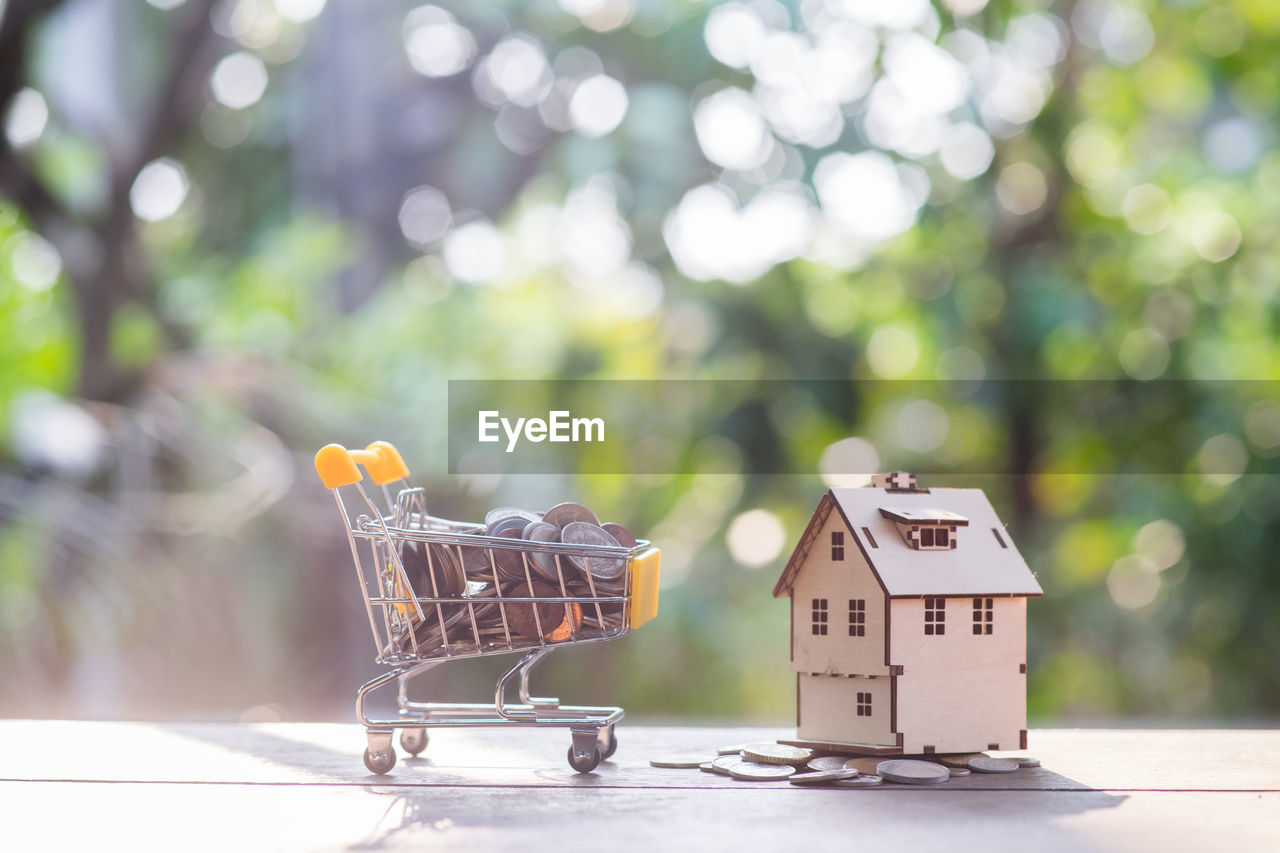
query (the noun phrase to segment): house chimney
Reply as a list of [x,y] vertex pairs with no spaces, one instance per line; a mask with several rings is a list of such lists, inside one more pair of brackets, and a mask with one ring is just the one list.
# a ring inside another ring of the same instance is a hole
[[917,491],[916,476],[911,473],[899,471],[895,472],[873,474],[871,483],[872,487],[898,491]]

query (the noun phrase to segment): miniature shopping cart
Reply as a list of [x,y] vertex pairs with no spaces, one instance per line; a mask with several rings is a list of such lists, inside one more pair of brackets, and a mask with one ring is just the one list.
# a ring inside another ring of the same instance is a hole
[[[363,450],[350,451],[334,443],[317,452],[314,464],[326,488],[332,491],[345,524],[365,606],[374,638],[378,662],[391,668],[358,688],[355,710],[369,737],[363,761],[372,773],[387,774],[395,764],[394,729],[400,729],[402,749],[415,757],[426,748],[428,728],[476,726],[558,726],[570,729],[569,764],[579,772],[589,772],[616,750],[615,724],[624,717],[621,707],[562,706],[557,699],[531,697],[528,682],[533,668],[559,647],[613,640],[656,616],[660,551],[643,540],[631,548],[538,541],[487,535],[485,525],[452,521],[428,515],[423,489],[408,486],[409,471],[397,450],[388,442],[375,442]],[[498,679],[493,703],[467,704],[409,701],[408,681],[445,661],[521,652],[519,660]],[[398,680],[398,719],[372,720],[364,708],[368,694]],[[381,489],[388,513],[381,512],[364,486],[358,464]],[[519,674],[519,702],[505,699],[507,684]],[[351,510],[344,501],[343,492],[358,495]]]

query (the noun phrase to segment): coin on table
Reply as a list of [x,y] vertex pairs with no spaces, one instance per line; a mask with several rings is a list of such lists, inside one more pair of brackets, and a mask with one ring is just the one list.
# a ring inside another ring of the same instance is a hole
[[951,778],[959,778],[971,775],[971,770],[965,766],[964,768],[958,767],[948,767]]
[[862,788],[878,786],[882,784],[884,780],[881,776],[874,774],[861,774],[852,778],[835,781],[832,785],[833,787],[850,788]]
[[622,546],[628,548],[634,548],[638,544],[636,538],[624,527],[618,523],[609,522],[600,525],[601,529],[610,534]]
[[753,743],[744,747],[742,752],[743,758],[754,762],[783,765],[803,765],[813,757],[813,750],[806,748],[774,743]]
[[791,776],[787,779],[791,784],[800,785],[827,785],[837,781],[855,778],[860,773],[855,769],[840,769],[836,770],[819,771],[800,773]]
[[702,754],[689,754],[658,757],[650,760],[651,766],[660,768],[683,769],[696,769],[706,762],[706,756]]
[[722,775],[730,775],[729,769],[732,765],[740,762],[743,760],[738,752],[730,755],[721,755],[711,761],[713,771]]
[[773,763],[763,763],[740,759],[729,767],[729,774],[735,779],[750,781],[780,781],[786,779],[795,773],[794,768],[788,765]]
[[740,745],[722,746],[717,749],[718,754],[721,756],[738,756],[746,747],[745,743]]
[[847,769],[846,764],[847,758],[840,756],[822,756],[810,759],[807,763],[808,769],[814,771],[831,771]]
[[1039,767],[1041,763],[1039,759],[1028,756],[1016,756],[1008,759],[1014,761],[1021,767]]
[[1020,765],[1014,760],[986,757],[976,757],[967,762],[971,770],[986,773],[1005,773],[1018,771]]
[[546,511],[542,517],[543,520],[563,528],[571,523],[587,523],[598,528],[600,524],[598,517],[588,508],[580,504],[572,502],[566,502],[557,505]]
[[[616,548],[620,547],[617,541],[609,534],[596,525],[584,522],[571,522],[561,528],[561,539],[565,544],[597,546]],[[620,577],[626,571],[626,558],[602,555],[601,556],[575,557],[574,561],[580,565],[585,565],[594,577],[608,580]]]
[[843,765],[845,769],[858,769],[862,774],[869,775],[876,775],[878,765],[883,759],[878,758],[873,757],[859,757],[847,759]]
[[876,774],[888,781],[909,784],[934,784],[944,782],[949,778],[949,771],[945,766],[927,761],[907,759],[896,759],[879,762]]
[[711,762],[703,762],[699,764],[699,769],[704,772],[713,773],[717,772],[714,766]]
[[954,754],[943,754],[935,755],[933,759],[949,767],[967,767],[970,760],[974,758],[983,757],[989,757],[984,753],[956,753]]

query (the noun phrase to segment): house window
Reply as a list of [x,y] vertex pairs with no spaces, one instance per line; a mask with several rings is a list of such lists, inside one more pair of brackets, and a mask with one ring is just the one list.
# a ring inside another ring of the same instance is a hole
[[857,716],[864,716],[868,717],[872,716],[872,694],[869,692],[859,692],[856,694],[857,698],[856,708],[857,707]]
[[924,634],[929,635],[945,635],[945,598],[939,597],[925,597],[925,615]]
[[976,597],[973,600],[973,620],[972,631],[974,635],[992,635],[993,619],[993,599]]
[[934,543],[935,529],[931,527],[924,527],[920,529],[920,542],[922,547],[934,547]]
[[812,635],[827,635],[828,631],[828,600],[824,598],[820,600],[816,598],[812,600]]
[[849,636],[865,636],[866,606],[865,600],[859,599],[849,599],[849,623],[848,630]]
[[831,534],[831,557],[833,561],[844,561],[844,531],[833,531]]

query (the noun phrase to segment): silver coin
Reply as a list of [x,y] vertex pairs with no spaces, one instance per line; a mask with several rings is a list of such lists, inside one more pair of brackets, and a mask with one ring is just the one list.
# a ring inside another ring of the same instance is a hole
[[634,548],[638,544],[636,538],[624,527],[618,523],[609,522],[600,525],[601,529],[610,534],[622,546],[628,548]]
[[716,770],[711,762],[704,762],[699,765],[699,769],[705,772],[712,773],[716,773]]
[[888,781],[909,784],[932,784],[944,782],[949,778],[949,771],[945,766],[927,761],[907,759],[896,759],[879,762],[876,774]]
[[482,577],[486,580],[492,580],[492,566],[490,562],[487,549],[482,547],[466,546],[460,548],[463,567],[467,575],[477,575]]
[[498,507],[488,511],[485,516],[485,523],[487,527],[493,524],[493,522],[510,517],[523,517],[528,522],[537,520],[541,517],[536,513],[521,508],[513,507]]
[[789,783],[796,785],[826,785],[837,781],[855,778],[860,773],[855,769],[839,769],[833,770],[798,773],[788,778]]
[[[533,542],[560,542],[561,530],[552,523],[537,521],[528,524],[523,531],[523,538]],[[530,556],[535,569],[546,578],[553,581],[558,580],[556,565],[556,555],[545,551],[531,551]]]
[[[454,556],[447,547],[434,543],[429,543],[427,547],[428,563],[430,578],[434,578],[434,594],[440,597],[451,597],[461,595],[466,586],[466,577],[462,567],[456,563]],[[424,591],[418,591],[419,595],[432,596],[433,587],[429,578]]]
[[736,779],[752,781],[781,781],[790,777],[796,772],[790,765],[762,763],[745,760],[740,760],[729,767],[729,775]]
[[[561,528],[561,539],[565,544],[620,547],[615,539],[599,527],[585,522],[572,522]],[[594,577],[608,580],[615,579],[623,575],[626,569],[626,559],[620,557],[594,556],[576,557],[573,562],[584,565]]]
[[714,759],[710,762],[715,772],[726,776],[730,775],[729,769],[732,765],[743,761],[739,753],[735,753],[728,755],[721,755]]
[[1041,763],[1039,759],[1028,756],[1017,756],[1010,759],[1016,762],[1021,767],[1039,767]]
[[589,509],[581,504],[570,502],[566,502],[557,505],[546,511],[542,517],[543,520],[556,525],[562,529],[572,522],[587,523],[598,528],[600,524],[598,517]]
[[883,784],[883,777],[873,774],[861,774],[856,777],[848,779],[839,780],[832,783],[832,787],[851,788],[859,788],[874,787]]
[[[847,769],[846,764],[847,759],[842,756],[823,756],[809,760],[806,766],[813,771],[834,771]],[[852,768],[856,771],[857,768]]]
[[736,745],[719,747],[717,751],[720,756],[739,756],[746,745]]
[[518,515],[511,515],[498,518],[486,525],[486,533],[490,536],[495,536],[502,535],[506,530],[515,529],[522,533],[524,528],[530,523],[530,520]]
[[751,761],[770,764],[789,765],[803,765],[813,757],[813,750],[806,748],[774,743],[752,743],[743,748],[742,754],[745,759]]
[[650,765],[657,768],[691,769],[699,768],[702,763],[706,762],[706,756],[703,754],[691,755],[666,756],[650,760]]
[[1014,772],[1019,769],[1019,764],[1014,760],[987,757],[979,757],[969,760],[968,765],[971,770],[983,773],[1005,773]]
[[[491,547],[493,561],[500,575],[511,580],[525,580],[525,569],[522,550],[515,548],[507,548]],[[510,526],[495,535],[501,538],[520,540],[522,536],[523,528]]]

